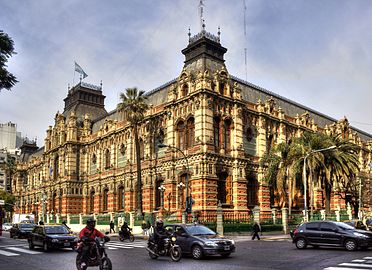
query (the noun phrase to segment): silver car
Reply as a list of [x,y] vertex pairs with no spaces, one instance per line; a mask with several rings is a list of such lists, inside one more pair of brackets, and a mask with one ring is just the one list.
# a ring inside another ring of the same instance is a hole
[[11,227],[12,229],[13,224],[11,223],[4,223],[2,226],[2,230],[5,231],[9,231],[10,229]]

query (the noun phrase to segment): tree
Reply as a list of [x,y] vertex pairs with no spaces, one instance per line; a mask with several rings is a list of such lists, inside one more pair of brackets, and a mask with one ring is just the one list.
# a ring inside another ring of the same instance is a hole
[[279,197],[281,200],[279,203],[281,207],[285,207],[288,203],[289,213],[291,215],[291,209],[293,200],[296,193],[296,179],[295,175],[298,170],[297,164],[296,162],[300,156],[299,150],[296,144],[291,141],[288,143],[281,143],[273,147],[267,155],[263,158],[262,163],[267,165],[266,173],[265,174],[265,178],[272,186],[278,193]]
[[4,200],[5,201],[5,205],[2,207],[8,212],[13,212],[13,210],[16,198],[11,194],[9,193],[4,190],[0,190],[0,200]]
[[14,43],[12,39],[5,33],[1,30],[0,31],[0,90],[5,89],[9,90],[18,82],[15,76],[6,69],[7,65],[6,64],[8,60],[12,55],[17,53],[14,50]]
[[136,152],[137,174],[137,212],[138,216],[142,216],[143,209],[142,208],[142,191],[141,168],[141,163],[140,142],[139,138],[138,129],[140,125],[144,119],[144,113],[148,110],[149,106],[146,102],[147,98],[144,94],[145,92],[134,87],[135,88],[127,88],[125,93],[120,94],[121,103],[118,104],[118,110],[123,112],[131,126],[134,136],[135,148]]

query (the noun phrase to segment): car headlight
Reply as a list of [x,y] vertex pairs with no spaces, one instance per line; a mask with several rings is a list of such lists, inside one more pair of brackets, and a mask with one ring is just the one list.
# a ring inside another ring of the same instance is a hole
[[172,236],[174,237],[171,237],[172,242],[175,242],[176,241],[176,237]]
[[56,243],[60,241],[57,239],[52,239],[52,241],[50,242]]
[[353,234],[358,237],[367,238],[369,237],[365,235],[357,232],[354,232]]
[[206,244],[204,245],[214,247],[218,246],[219,245],[215,242],[212,241],[208,241],[204,243]]
[[229,240],[231,241],[231,245],[235,245],[235,241],[233,240]]

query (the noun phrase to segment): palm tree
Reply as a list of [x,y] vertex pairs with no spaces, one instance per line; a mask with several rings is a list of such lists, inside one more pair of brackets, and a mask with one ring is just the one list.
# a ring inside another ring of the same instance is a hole
[[125,93],[120,93],[121,103],[118,104],[118,110],[123,112],[130,124],[134,135],[135,148],[136,152],[137,172],[137,213],[139,217],[142,217],[142,211],[143,213],[142,204],[142,191],[141,168],[140,141],[139,140],[138,129],[144,118],[144,113],[148,110],[149,106],[146,102],[147,98],[144,94],[145,92],[134,87],[135,88],[127,88]]
[[7,66],[6,63],[10,57],[14,54],[15,54],[14,47],[14,43],[13,41],[7,34],[0,30],[0,90],[5,89],[9,90],[18,82],[15,76],[6,69]]
[[273,147],[268,154],[263,157],[262,163],[267,166],[265,177],[266,179],[273,187],[278,193],[279,197],[281,198],[280,205],[281,207],[285,207],[288,203],[289,213],[291,215],[291,209],[293,200],[296,193],[296,179],[295,175],[296,169],[296,161],[299,157],[299,152],[297,146],[290,141],[287,143],[281,143]]
[[351,142],[343,140],[341,135],[334,135],[329,138],[331,143],[337,147],[335,151],[329,151],[324,153],[325,159],[325,164],[324,177],[322,177],[322,183],[324,187],[325,197],[325,209],[328,214],[330,210],[330,200],[332,188],[334,186],[342,187],[345,190],[352,186],[353,182],[355,182],[356,177],[359,171],[359,161],[358,157],[359,147]]

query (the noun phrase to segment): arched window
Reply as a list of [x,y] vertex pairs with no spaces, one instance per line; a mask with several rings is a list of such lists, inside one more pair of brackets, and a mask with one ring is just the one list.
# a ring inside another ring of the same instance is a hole
[[218,174],[217,191],[217,199],[223,204],[232,204],[232,181],[231,176],[229,176],[227,172],[222,172]]
[[181,150],[185,149],[185,126],[183,121],[180,121],[177,125],[176,130],[177,134],[177,138],[178,142],[177,144],[179,149],[180,148]]
[[108,209],[108,189],[106,189],[108,188],[104,189],[103,194],[103,202],[102,206],[103,205],[102,209],[103,211],[107,211]]
[[92,174],[96,173],[97,167],[97,158],[95,154],[93,154],[91,158],[90,169],[91,173],[94,173]]
[[60,156],[56,155],[54,161],[54,165],[53,167],[55,168],[52,168],[53,175],[53,179],[56,180],[57,180],[59,173],[59,157]]
[[105,169],[109,169],[111,165],[110,162],[110,153],[109,149],[106,149],[105,152]]
[[225,153],[229,153],[231,149],[230,144],[231,146],[231,120],[228,119],[224,121],[224,132],[223,137]]
[[220,118],[218,117],[214,117],[213,125],[214,137],[214,143],[215,151],[218,152],[219,152],[220,148]]
[[94,203],[95,191],[91,191],[90,193],[89,202],[89,212],[92,213],[94,212]]
[[125,200],[124,187],[122,186],[120,186],[118,190],[118,209],[124,209],[125,207],[125,202],[124,198]]
[[255,206],[258,205],[258,188],[259,186],[256,175],[252,173],[248,173],[247,180],[247,205],[250,209],[251,208]]
[[188,95],[189,89],[188,85],[185,83],[182,87],[182,97],[184,97]]
[[195,127],[194,118],[191,117],[187,122],[187,127],[185,133],[186,131],[186,148],[190,148],[192,147],[194,143],[195,131]]

